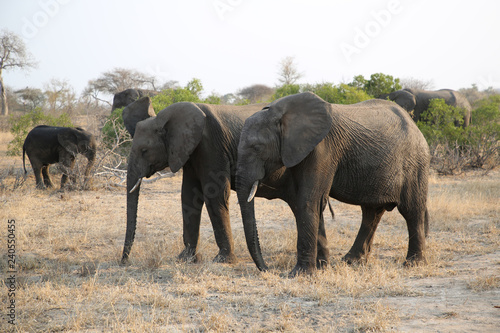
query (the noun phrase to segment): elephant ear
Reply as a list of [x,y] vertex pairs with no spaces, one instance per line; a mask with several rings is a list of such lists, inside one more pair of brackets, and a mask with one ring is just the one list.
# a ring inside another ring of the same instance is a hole
[[66,128],[66,129],[62,131],[57,135],[58,141],[60,145],[74,156],[76,156],[78,152],[78,138],[76,134],[72,128]]
[[152,102],[150,97],[146,96],[141,98],[126,106],[123,110],[122,116],[124,121],[125,126],[127,130],[133,138],[134,136],[137,123],[148,118],[156,116],[154,110],[152,106]]
[[273,107],[282,108],[283,115],[281,119],[281,155],[283,164],[287,167],[293,167],[302,161],[323,140],[330,130],[332,125],[332,118],[329,110],[331,105],[312,93],[303,93],[301,94],[293,95],[280,101]]
[[415,95],[411,92],[406,90],[399,90],[389,94],[389,99],[393,101],[399,105],[407,111],[410,112],[414,110],[416,105],[416,99]]
[[168,154],[168,160],[169,166],[172,172],[177,172],[187,161],[192,153],[201,141],[206,120],[206,115],[196,104],[189,102],[180,102],[171,105],[159,112],[157,118],[159,126],[163,127],[165,134],[165,138]]

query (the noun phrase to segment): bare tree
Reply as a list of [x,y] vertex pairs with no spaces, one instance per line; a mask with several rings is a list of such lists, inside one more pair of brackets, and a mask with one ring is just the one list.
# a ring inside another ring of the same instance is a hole
[[63,112],[67,113],[71,115],[74,111],[76,107],[77,101],[76,95],[74,90],[67,80],[53,79],[46,84],[45,85],[45,94],[47,98],[48,107],[48,111],[54,113],[58,113]]
[[40,108],[44,105],[46,98],[42,91],[40,89],[27,87],[20,90],[15,91],[15,93],[19,98],[22,103],[24,111],[27,112],[33,111],[36,108]]
[[279,82],[283,85],[294,84],[299,78],[303,77],[303,73],[299,72],[295,63],[293,62],[295,61],[294,57],[288,56],[281,60],[280,64],[280,68],[278,72],[279,77],[278,78]]
[[2,73],[4,69],[18,68],[25,69],[31,68],[36,66],[36,63],[33,59],[32,55],[28,52],[22,39],[11,31],[4,29],[0,34],[0,93],[1,115],[8,115],[8,106],[6,93],[6,89],[3,82]]
[[254,84],[254,85],[241,89],[237,94],[243,98],[248,100],[252,103],[263,102],[270,98],[274,94],[274,89],[265,85],[261,84]]
[[434,84],[432,80],[426,80],[426,81],[411,77],[407,77],[400,80],[400,83],[403,89],[413,89],[426,90],[430,90],[434,88]]
[[135,89],[148,89],[157,90],[158,81],[156,77],[132,69],[116,68],[115,69],[102,73],[99,78],[89,81],[87,86],[84,90],[83,95],[94,99],[100,101],[110,104],[110,103],[98,97],[100,93],[107,95],[113,95],[124,90],[132,88]]

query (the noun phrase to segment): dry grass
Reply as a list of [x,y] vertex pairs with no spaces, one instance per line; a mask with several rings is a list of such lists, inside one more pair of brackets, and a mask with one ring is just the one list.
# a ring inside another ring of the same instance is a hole
[[[125,189],[101,186],[99,178],[93,191],[36,191],[32,174],[21,187],[13,189],[19,160],[2,156],[1,172],[13,166],[12,172],[1,173],[4,187],[0,188],[0,218],[5,231],[8,219],[16,219],[17,260],[16,330],[20,332],[53,331],[177,332],[338,332],[413,331],[426,327],[433,331],[444,331],[469,330],[493,331],[498,324],[498,302],[500,267],[499,237],[500,219],[500,176],[497,172],[485,176],[447,177],[432,177],[428,206],[432,220],[427,253],[428,264],[407,269],[402,268],[407,244],[406,224],[396,211],[386,213],[377,232],[368,264],[350,267],[338,261],[353,243],[361,217],[359,208],[333,201],[336,217],[326,219],[332,266],[313,275],[289,279],[285,277],[295,263],[295,224],[289,208],[283,202],[256,199],[257,215],[265,259],[271,267],[269,272],[259,273],[248,255],[235,196],[231,196],[231,216],[236,249],[240,262],[234,265],[211,263],[217,251],[208,214],[203,211],[199,249],[205,258],[201,264],[177,263],[176,258],[182,248],[182,229],[180,199],[181,176],[177,176],[144,186],[141,193],[136,241],[132,250],[130,267],[118,266],[125,230]],[[0,245],[4,252],[0,266],[3,273],[7,272],[5,236]],[[8,304],[7,290],[4,286],[0,295],[3,304]],[[6,136],[0,134],[0,152],[4,153]],[[3,316],[0,331],[11,329]]]

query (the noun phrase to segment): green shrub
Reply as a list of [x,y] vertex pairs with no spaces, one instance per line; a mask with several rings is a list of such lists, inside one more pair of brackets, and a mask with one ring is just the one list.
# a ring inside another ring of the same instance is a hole
[[289,95],[297,94],[297,93],[301,92],[301,88],[299,84],[286,84],[282,86],[277,88],[275,92],[271,98],[271,100],[275,100]]
[[345,84],[340,84],[336,86],[331,83],[322,83],[309,87],[311,91],[326,101],[330,103],[339,104],[352,104],[367,100],[372,99],[372,97],[362,90],[355,87],[349,86]]
[[203,87],[199,79],[194,78],[183,88],[173,88],[164,90],[159,94],[152,98],[152,105],[156,113],[157,113],[165,108],[170,105],[179,102],[190,102],[197,103],[201,102],[200,94],[203,90]]
[[285,85],[277,88],[275,93],[272,98],[274,100],[286,96],[303,92],[309,91],[314,93],[329,103],[342,104],[352,104],[373,98],[361,89],[344,84],[335,85],[329,82],[326,82],[312,85],[310,84],[300,85],[296,84],[290,85]]
[[444,99],[434,99],[430,101],[428,109],[421,114],[420,119],[417,123],[417,125],[426,138],[429,145],[433,145],[446,142],[453,142],[464,143],[465,137],[463,128],[455,125],[463,125],[463,116],[459,109],[456,108],[445,103]]
[[122,116],[123,111],[125,107],[121,107],[123,108],[118,108],[112,111],[111,115],[108,118],[102,129],[103,137],[103,143],[108,149],[112,149],[118,147],[129,148],[131,144],[131,137],[127,130],[126,130]]
[[354,77],[353,82],[349,83],[349,86],[355,87],[359,88],[363,90],[368,94],[372,96],[379,96],[383,94],[388,94],[394,91],[402,89],[399,78],[394,78],[393,76],[380,73],[375,73],[370,76],[370,79],[365,79],[362,75],[358,75]]
[[499,162],[500,117],[500,98],[497,94],[480,102],[478,108],[472,111],[472,120],[471,125],[465,128],[461,127],[463,123],[463,114],[462,110],[448,105],[441,99],[432,100],[428,109],[421,115],[421,119],[417,125],[425,137],[429,145],[432,157],[431,165],[441,174],[452,174],[461,172],[465,168],[482,168],[488,163],[489,169],[498,166]]
[[64,113],[57,117],[44,114],[39,107],[23,116],[17,117],[11,116],[9,119],[10,131],[14,136],[14,138],[8,145],[7,155],[12,156],[21,155],[25,138],[31,129],[39,125],[71,127],[73,126],[69,115]]

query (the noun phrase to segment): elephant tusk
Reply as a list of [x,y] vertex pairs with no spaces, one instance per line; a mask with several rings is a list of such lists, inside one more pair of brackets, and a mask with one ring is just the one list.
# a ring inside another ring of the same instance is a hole
[[142,182],[142,178],[143,180],[142,176],[141,179],[140,177],[134,186],[129,192],[129,193],[133,193],[140,185]]
[[259,183],[258,179],[257,181],[255,181],[251,189],[249,196],[247,200],[247,202],[251,202],[253,200],[257,190]]

